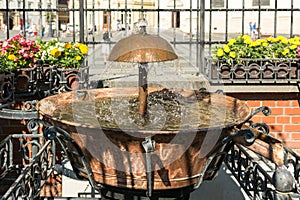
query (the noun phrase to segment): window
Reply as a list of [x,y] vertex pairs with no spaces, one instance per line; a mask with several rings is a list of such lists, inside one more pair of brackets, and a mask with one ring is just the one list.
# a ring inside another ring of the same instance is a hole
[[270,0],[253,0],[252,2],[252,6],[258,6],[259,4],[260,2],[261,4],[261,6],[270,6]]
[[212,0],[212,7],[218,8],[223,7],[224,7],[224,0]]

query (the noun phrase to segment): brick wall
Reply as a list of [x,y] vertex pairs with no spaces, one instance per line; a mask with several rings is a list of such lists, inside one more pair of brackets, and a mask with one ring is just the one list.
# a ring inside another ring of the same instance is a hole
[[232,93],[225,95],[227,95],[240,99],[246,102],[249,107],[254,110],[256,108],[263,106],[268,106],[272,112],[270,116],[265,116],[261,113],[260,113],[251,119],[255,122],[266,123],[270,129],[270,134],[283,142],[285,146],[291,148],[299,154],[300,154],[300,118],[299,93],[238,93],[240,94]]

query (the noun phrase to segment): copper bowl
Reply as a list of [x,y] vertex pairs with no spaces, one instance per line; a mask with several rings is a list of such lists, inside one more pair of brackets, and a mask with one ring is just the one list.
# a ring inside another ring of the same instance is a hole
[[[151,153],[153,174],[153,190],[163,190],[181,188],[187,187],[198,183],[200,174],[204,174],[203,179],[211,179],[210,168],[213,168],[220,164],[217,159],[213,160],[207,169],[207,161],[221,141],[230,134],[230,130],[234,127],[243,123],[251,115],[250,110],[246,104],[239,100],[231,97],[219,94],[212,94],[208,97],[210,102],[214,102],[236,114],[236,118],[232,123],[222,124],[216,124],[206,128],[187,129],[183,128],[179,130],[145,130],[113,128],[88,125],[61,119],[53,116],[57,108],[63,105],[80,101],[91,105],[98,99],[117,96],[124,96],[137,97],[138,93],[138,88],[105,88],[103,89],[80,90],[54,95],[41,100],[37,106],[39,112],[44,119],[53,125],[61,128],[68,132],[80,147],[92,171],[92,175],[95,181],[104,185],[128,189],[147,190],[146,162],[145,153],[142,143],[145,139],[145,136],[150,136],[156,142],[155,151]],[[80,166],[79,158],[72,157],[73,167]],[[200,91],[179,91],[184,95]],[[163,88],[149,88],[149,92],[161,90]],[[81,176],[87,178],[87,174],[80,172]]]

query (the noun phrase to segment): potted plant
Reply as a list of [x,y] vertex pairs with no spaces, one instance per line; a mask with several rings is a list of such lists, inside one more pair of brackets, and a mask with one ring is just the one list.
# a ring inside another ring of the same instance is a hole
[[263,39],[252,40],[250,36],[246,35],[241,35],[236,38],[229,40],[229,42],[221,46],[216,46],[212,51],[212,56],[206,58],[210,79],[247,79],[245,80],[253,79],[284,79],[289,80],[298,78],[297,74],[299,57],[300,57],[300,37],[288,38],[282,36],[274,37],[270,37]]
[[48,42],[42,41],[40,39],[39,43],[41,47],[41,53],[40,58],[45,63],[43,64],[49,66],[48,71],[49,76],[58,79],[59,85],[66,83],[65,86],[68,89],[74,89],[78,88],[78,83],[81,79],[80,76],[82,73],[86,73],[87,68],[84,64],[85,59],[88,53],[88,49],[87,45],[81,43],[73,42],[61,42],[57,40],[52,40]]
[[6,40],[0,43],[1,52],[0,56],[4,66],[6,70],[12,71],[15,75],[15,85],[16,93],[24,93],[28,91],[29,83],[35,80],[36,73],[35,71],[37,58],[40,48],[36,41],[27,39],[19,33],[13,37]]

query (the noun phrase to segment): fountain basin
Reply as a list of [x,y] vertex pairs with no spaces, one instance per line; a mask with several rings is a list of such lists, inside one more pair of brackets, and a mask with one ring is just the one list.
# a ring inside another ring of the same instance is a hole
[[[175,90],[188,102],[193,102],[195,97],[199,97],[208,104],[212,105],[211,109],[217,110],[220,109],[220,119],[224,118],[225,122],[221,120],[213,121],[219,117],[214,114],[208,119],[213,120],[206,126],[201,126],[201,119],[198,126],[194,124],[187,126],[184,122],[193,120],[188,113],[182,121],[178,129],[172,128],[160,128],[161,123],[157,122],[159,126],[153,126],[147,125],[143,128],[137,126],[131,121],[125,121],[133,123],[116,127],[104,126],[98,123],[99,119],[97,119],[99,110],[96,105],[98,100],[109,98],[121,98],[123,97],[138,98],[138,88],[105,88],[103,89],[79,90],[55,95],[43,99],[38,103],[37,108],[43,119],[51,124],[60,128],[68,132],[81,149],[92,171],[92,175],[95,181],[101,184],[121,188],[140,190],[147,190],[147,164],[145,150],[142,145],[146,137],[150,137],[155,142],[154,151],[150,153],[151,157],[151,162],[153,185],[153,190],[164,190],[182,188],[198,184],[200,175],[204,180],[210,179],[215,175],[215,171],[209,169],[218,168],[221,163],[218,157],[214,158],[211,162],[207,160],[215,153],[217,147],[223,139],[230,135],[234,127],[243,123],[251,116],[250,109],[242,101],[225,95],[217,94],[201,95],[201,92],[190,90]],[[73,105],[70,109],[74,119],[65,119],[63,113],[59,113],[62,106],[66,108],[70,105]],[[118,103],[112,103],[108,105],[114,109],[116,113],[115,118],[123,118],[121,113],[127,113],[127,111],[121,112],[117,112],[123,106]],[[80,163],[80,157],[73,157],[69,158],[74,169],[82,167]],[[79,108],[89,105],[86,110],[96,114],[94,116],[85,114]],[[163,88],[149,88],[149,93],[163,90]],[[82,171],[78,171],[81,177],[88,179],[88,175]],[[78,114],[89,118],[84,123]],[[232,113],[233,118],[230,120],[226,120],[228,113]],[[72,145],[66,141],[67,146],[72,149]],[[226,109],[226,114],[222,113],[222,108]],[[217,151],[224,151],[223,147]],[[213,108],[218,105],[217,109]]]

